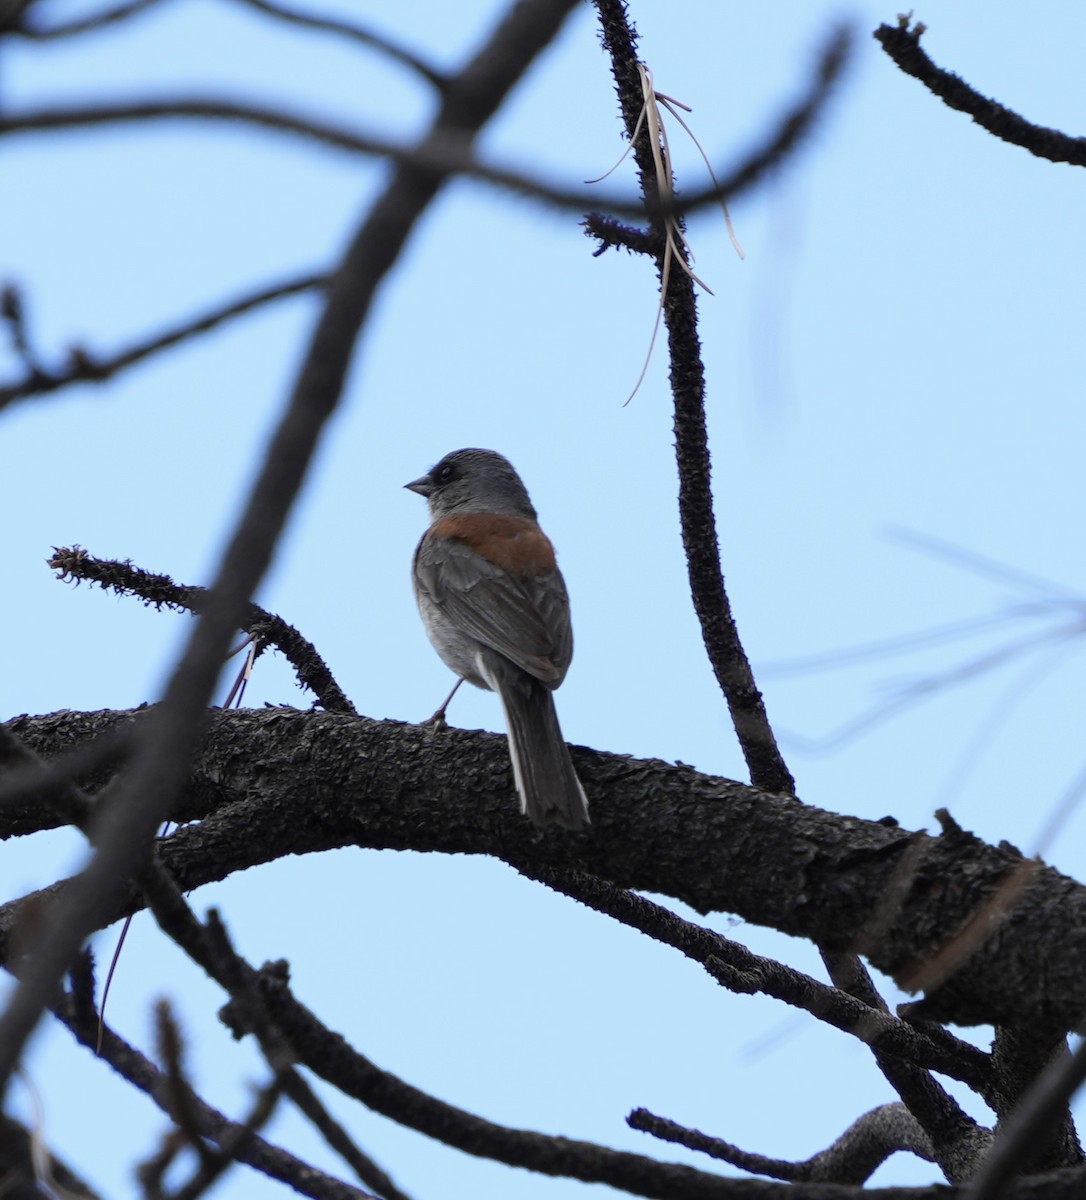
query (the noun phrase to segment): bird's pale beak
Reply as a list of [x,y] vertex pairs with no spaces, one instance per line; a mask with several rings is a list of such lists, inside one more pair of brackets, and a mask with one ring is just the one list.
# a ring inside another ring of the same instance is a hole
[[406,489],[426,498],[430,496],[433,490],[433,483],[429,475],[425,475],[404,485]]

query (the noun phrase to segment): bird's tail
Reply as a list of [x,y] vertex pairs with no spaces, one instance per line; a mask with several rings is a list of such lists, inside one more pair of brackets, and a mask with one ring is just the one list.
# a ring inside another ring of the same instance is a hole
[[506,719],[513,770],[522,811],[537,825],[556,824],[568,829],[580,829],[589,823],[587,799],[573,766],[568,748],[562,736],[551,691],[536,679],[519,671],[517,680],[505,681],[499,690]]

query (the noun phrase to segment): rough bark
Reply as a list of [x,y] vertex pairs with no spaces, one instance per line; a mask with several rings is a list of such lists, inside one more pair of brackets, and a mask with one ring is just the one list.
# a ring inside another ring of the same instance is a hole
[[[993,847],[950,825],[940,837],[835,814],[681,766],[573,748],[574,759],[592,804],[593,826],[585,834],[538,833],[516,811],[504,737],[479,732],[433,729],[335,714],[264,709],[210,712],[202,746],[173,818],[189,823],[161,842],[162,857],[185,891],[274,858],[346,846],[476,854],[588,871],[624,886],[671,896],[702,912],[721,911],[832,947],[858,951],[908,990],[926,991],[917,1011],[925,1017],[962,1024],[1032,1025],[1035,1029],[1066,1030],[1081,1025],[1086,993],[1086,888],[1003,843]],[[43,758],[52,759],[139,719],[140,712],[63,713],[14,719],[10,728]],[[0,837],[15,836],[57,823],[50,809],[0,795]],[[0,950],[9,955],[11,931],[33,898],[0,907]],[[101,771],[78,780],[92,789],[102,783]]]

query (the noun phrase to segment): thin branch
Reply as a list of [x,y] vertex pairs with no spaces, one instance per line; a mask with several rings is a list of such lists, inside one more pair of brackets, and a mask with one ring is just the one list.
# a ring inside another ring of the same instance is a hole
[[165,1098],[169,1106],[169,1116],[189,1147],[196,1152],[202,1167],[211,1168],[218,1158],[205,1143],[194,1103],[195,1090],[190,1083],[184,1063],[184,1045],[182,1035],[168,1000],[162,999],[155,1005],[155,1019],[158,1053],[165,1079]]
[[34,41],[47,42],[96,31],[144,13],[157,4],[160,0],[129,0],[126,2],[71,22],[50,27],[39,27],[25,21],[25,8],[23,15],[24,19],[0,31]]
[[[302,1078],[294,1071],[295,1052],[271,1019],[257,985],[257,972],[236,952],[218,913],[212,909],[205,924],[199,921],[157,854],[153,854],[148,865],[139,872],[139,886],[160,928],[197,964],[226,991],[231,1000],[225,1010],[256,1035],[261,1050],[273,1073],[273,1086],[243,1126],[246,1137],[271,1114],[268,1108],[281,1093],[291,1098],[357,1173],[362,1182],[378,1191],[385,1200],[407,1200],[387,1175],[352,1143],[341,1128],[330,1118]],[[191,1200],[223,1171],[242,1143],[240,1134],[221,1143],[218,1157],[203,1160],[200,1171],[190,1182],[192,1198],[179,1192],[173,1200]],[[175,1120],[184,1131],[197,1129],[189,1103],[182,1107],[174,1100]],[[183,1100],[191,1092],[178,1067],[168,1073]],[[166,1055],[167,1061],[178,1058],[177,1052]]]
[[123,370],[159,352],[173,347],[195,336],[211,330],[231,319],[283,298],[322,288],[327,280],[327,275],[310,273],[260,290],[209,311],[108,357],[101,357],[80,347],[71,349],[66,367],[49,372],[37,364],[29,364],[24,379],[16,383],[0,386],[0,410],[13,402],[27,397],[51,393],[71,385],[86,382],[99,383],[111,378]]
[[629,226],[610,216],[596,212],[588,213],[582,223],[587,236],[599,241],[600,245],[593,253],[593,257],[599,257],[609,248],[623,248],[630,252],[655,257],[661,252],[658,237],[648,230]]
[[[759,664],[759,672],[764,675],[794,676],[847,668],[855,664],[909,654],[915,650],[987,635],[992,629],[1019,622],[1023,617],[1030,618],[1050,615],[1052,606],[1039,603],[1035,605],[1019,605],[985,616],[949,622],[914,632],[830,650]],[[1086,601],[1082,601],[1083,608],[1086,613]]]
[[384,35],[333,18],[321,17],[265,0],[238,0],[244,5],[263,14],[300,28],[329,33],[378,51],[385,56],[411,69],[442,93],[448,84],[448,76],[413,52],[393,41]]
[[28,1129],[7,1115],[0,1114],[0,1186],[4,1200],[43,1200],[47,1197],[61,1197],[65,1200],[101,1200],[100,1196],[65,1164],[48,1150],[41,1140],[41,1129]]
[[[972,1176],[979,1156],[990,1144],[991,1134],[970,1117],[928,1071],[885,1051],[873,1042],[871,1049],[879,1069],[898,1095],[904,1107],[918,1124],[928,1139],[933,1161],[937,1162],[949,1181],[960,1182]],[[823,950],[822,957],[836,986],[876,1010],[885,1010],[885,1005],[866,969],[855,954]]]
[[[382,280],[395,263],[410,232],[447,180],[447,171],[400,166],[362,223],[326,289],[325,304],[289,404],[276,429],[257,480],[231,538],[207,603],[158,708],[153,712],[129,767],[106,803],[98,805],[93,859],[42,917],[31,954],[0,1018],[0,1087],[5,1089],[26,1041],[88,932],[117,908],[136,866],[145,859],[153,838],[179,792],[207,718],[207,706],[231,636],[271,560],[274,547],[305,476],[323,428],[336,408],[357,337]],[[451,84],[422,147],[445,144],[451,136],[467,147],[533,61],[554,38],[576,0],[520,0]]]
[[903,1104],[898,1103],[881,1106],[861,1116],[829,1147],[806,1160],[798,1162],[776,1159],[745,1151],[732,1144],[656,1115],[643,1108],[635,1109],[626,1119],[629,1126],[666,1141],[708,1154],[743,1170],[790,1182],[805,1181],[860,1185],[890,1156],[897,1151],[907,1151],[934,1163],[930,1141]]
[[23,363],[29,375],[34,375],[40,373],[39,359],[30,342],[22,296],[18,288],[12,284],[7,284],[0,291],[0,319],[7,326],[15,354]]
[[512,864],[522,874],[607,915],[665,945],[670,945],[706,968],[716,981],[738,994],[765,994],[791,1005],[881,1051],[959,1079],[983,1095],[992,1084],[990,1057],[970,1044],[949,1036],[941,1044],[868,1000],[856,997],[838,986],[830,987],[774,960],[757,955],[744,946],[706,928],[688,922],[654,902],[588,874],[519,863]]
[[[697,328],[697,307],[693,281],[687,271],[668,272],[672,252],[685,259],[685,251],[668,236],[677,219],[654,218],[651,224],[657,247],[655,256],[664,294],[663,308],[668,330],[679,484],[679,508],[691,593],[709,660],[722,691],[754,785],[771,792],[794,793],[796,786],[781,754],[736,628],[723,578],[712,497],[710,463],[704,403],[705,379]],[[639,123],[645,95],[634,33],[622,0],[596,0],[604,46],[610,56],[624,121],[634,152],[643,194],[651,212],[673,189],[671,178],[660,178],[656,140]],[[808,94],[807,120],[795,123],[792,149],[809,127],[811,114],[821,109],[849,51],[849,35],[843,30],[835,35],[823,56],[816,79]]]
[[[238,1160],[316,1200],[375,1200],[372,1196],[317,1169],[226,1117],[194,1094],[190,1099],[192,1109],[204,1135],[221,1146],[231,1139],[238,1139],[235,1150]],[[101,1057],[131,1084],[146,1094],[168,1116],[166,1076],[148,1059],[106,1026],[102,1043]],[[73,974],[72,989],[53,1006],[54,1015],[69,1029],[79,1042],[93,1052],[98,1034],[98,1018],[93,1001],[93,984],[90,974],[89,956],[83,956]]]
[[371,1157],[358,1147],[340,1123],[333,1118],[300,1074],[293,1072],[286,1076],[283,1091],[314,1126],[332,1150],[339,1154],[355,1173],[359,1180],[384,1200],[412,1200]]
[[391,1119],[465,1151],[543,1173],[612,1184],[636,1195],[681,1200],[742,1194],[741,1181],[728,1181],[675,1165],[659,1163],[602,1147],[500,1126],[445,1103],[378,1069],[341,1037],[327,1029],[291,994],[286,963],[267,964],[259,974],[235,954],[214,912],[205,928],[199,924],[170,877],[155,862],[141,880],[161,926],[235,998],[220,1014],[239,1037],[254,1031],[267,1054],[269,1032],[310,1068],[338,1088]]
[[402,167],[446,175],[459,174],[558,208],[580,212],[604,210],[618,216],[635,219],[648,215],[663,217],[687,214],[737,196],[758,183],[790,153],[820,115],[830,91],[843,66],[845,40],[839,37],[828,49],[821,63],[818,84],[780,119],[762,145],[729,170],[717,169],[718,184],[688,192],[671,204],[616,194],[608,196],[597,189],[567,188],[499,165],[482,162],[471,153],[467,138],[456,127],[443,128],[413,147],[373,134],[365,134],[265,106],[194,97],[180,97],[169,100],[139,100],[79,107],[45,108],[0,116],[0,136],[41,131],[162,120],[202,120],[232,122],[284,133],[350,153],[387,158]]
[[1080,609],[1086,605],[1086,600],[1078,589],[1033,573],[935,535],[900,526],[890,526],[887,530],[887,537],[917,552],[943,560],[960,569],[1010,585],[1018,589],[1037,593],[1043,604],[1054,606],[1069,604]]
[[238,1038],[253,1032],[267,1058],[277,1070],[288,1070],[286,1062],[300,1062],[348,1095],[397,1122],[464,1151],[546,1174],[609,1183],[638,1195],[668,1200],[728,1195],[713,1176],[684,1167],[667,1165],[595,1145],[501,1126],[439,1100],[380,1069],[324,1025],[292,995],[286,962],[268,964],[258,973],[233,950],[217,912],[210,912],[206,926],[198,921],[169,873],[155,856],[140,874],[140,885],[161,928],[232,997],[220,1015]]
[[[376,32],[332,18],[320,17],[265,0],[239,0],[249,8],[295,27],[332,34],[375,50],[415,72],[441,92],[447,84],[447,76],[413,52]],[[141,14],[158,4],[161,0],[129,0],[127,2],[66,24],[43,27],[30,24],[24,19],[0,31],[38,42],[48,42],[99,30]]]
[[[294,997],[288,986],[284,964],[266,964],[259,974],[259,984],[271,1015],[307,1067],[349,1096],[398,1123],[461,1151],[542,1174],[610,1184],[634,1195],[669,1200],[725,1200],[746,1195],[741,1180],[722,1179],[690,1167],[658,1162],[646,1157],[564,1137],[511,1128],[492,1122],[431,1096],[378,1067],[324,1025]],[[239,1036],[247,1030],[237,1026]]]
[[875,705],[825,736],[814,738],[801,738],[795,734],[790,735],[793,740],[802,742],[806,749],[824,751],[833,749],[918,704],[930,696],[964,685],[1052,644],[1081,639],[1085,627],[1081,615],[1076,615],[1073,620],[1031,633],[931,674],[898,686],[888,699]]
[[[199,614],[207,609],[209,594],[206,588],[177,584],[168,576],[146,572],[127,561],[104,560],[91,557],[82,547],[56,548],[48,566],[60,573],[61,580],[89,581],[119,594],[137,596],[146,604]],[[246,608],[240,627],[259,641],[261,647],[271,644],[280,650],[294,669],[300,686],[312,692],[321,706],[327,711],[357,715],[356,709],[339,686],[314,646],[280,617],[250,602]]]
[[1086,138],[1070,136],[1056,130],[1032,124],[1013,111],[976,91],[955,74],[937,66],[920,47],[920,38],[926,27],[919,23],[910,28],[911,14],[899,17],[897,26],[881,25],[872,33],[884,50],[901,70],[919,80],[948,106],[971,116],[975,123],[1002,140],[1025,149],[1036,156],[1054,162],[1086,167]]
[[217,1154],[209,1155],[201,1160],[199,1166],[188,1181],[174,1191],[170,1200],[197,1200],[213,1187],[220,1177],[236,1163],[241,1145],[267,1124],[274,1114],[283,1093],[283,1075],[274,1075],[271,1080],[256,1093],[249,1113],[239,1125],[237,1132],[224,1140]]

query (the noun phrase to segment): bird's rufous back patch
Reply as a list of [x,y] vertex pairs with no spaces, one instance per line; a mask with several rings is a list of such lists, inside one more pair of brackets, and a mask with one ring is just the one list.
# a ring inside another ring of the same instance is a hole
[[515,574],[530,576],[542,575],[556,569],[556,558],[552,544],[536,523],[526,518],[496,514],[468,513],[447,516],[433,525],[429,532],[430,536],[447,538],[466,545],[496,566]]

